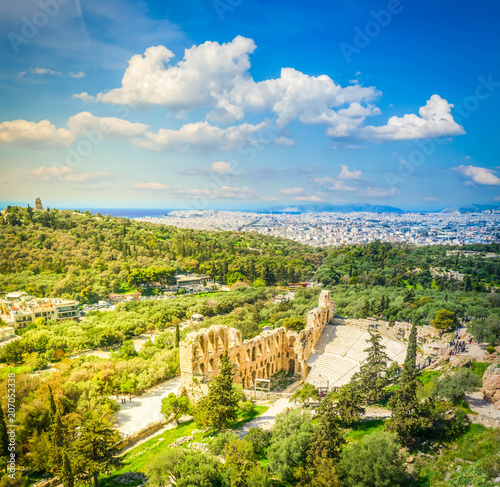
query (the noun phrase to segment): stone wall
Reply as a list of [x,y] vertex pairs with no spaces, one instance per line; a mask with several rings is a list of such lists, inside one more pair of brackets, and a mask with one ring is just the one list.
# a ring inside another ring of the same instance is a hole
[[207,329],[189,333],[180,344],[180,357],[181,385],[193,399],[207,393],[209,381],[218,374],[218,362],[226,349],[234,365],[234,380],[246,389],[253,388],[256,379],[260,378],[267,379],[277,372],[282,371],[305,378],[308,372],[306,363],[326,324],[332,320],[334,313],[334,305],[329,291],[323,290],[319,298],[319,306],[310,311],[307,316],[305,329],[298,333],[281,327],[262,334],[250,340],[243,340],[239,330],[221,325],[214,325]]

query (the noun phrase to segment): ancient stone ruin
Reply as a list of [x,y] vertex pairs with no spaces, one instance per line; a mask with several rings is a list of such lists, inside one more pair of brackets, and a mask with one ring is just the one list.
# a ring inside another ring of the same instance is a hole
[[305,329],[298,333],[282,327],[270,331],[249,340],[242,340],[241,331],[221,325],[214,325],[209,328],[188,334],[180,344],[180,356],[181,386],[194,398],[199,397],[207,392],[210,379],[218,374],[218,362],[226,349],[234,365],[234,380],[246,389],[253,388],[256,379],[267,379],[279,371],[285,371],[290,375],[297,375],[305,379],[309,368],[306,363],[326,324],[331,322],[334,314],[334,304],[332,303],[330,291],[322,290],[319,299],[319,306],[308,312]]
[[43,210],[43,206],[40,198],[38,196],[35,201],[35,209],[38,210]]

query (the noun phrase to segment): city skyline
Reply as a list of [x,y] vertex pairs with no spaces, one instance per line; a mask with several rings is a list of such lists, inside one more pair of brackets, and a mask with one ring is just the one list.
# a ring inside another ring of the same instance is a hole
[[500,9],[492,0],[476,10],[449,2],[437,6],[428,1],[339,2],[336,6],[320,0],[306,6],[299,2],[195,1],[185,5],[173,2],[91,1],[42,0],[35,4],[26,0],[2,8],[0,51],[5,61],[0,70],[0,146],[2,177],[0,200],[6,204],[31,204],[38,195],[47,207],[70,208],[262,209],[280,206],[369,203],[411,210],[439,210],[446,207],[500,203],[499,150],[494,144],[498,123],[500,71],[493,54],[500,44],[494,21]]

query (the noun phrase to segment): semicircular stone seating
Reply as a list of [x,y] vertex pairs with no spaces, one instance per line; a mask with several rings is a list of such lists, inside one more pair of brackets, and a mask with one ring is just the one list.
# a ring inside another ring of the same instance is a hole
[[[369,332],[364,329],[342,325],[327,325],[318,341],[314,350],[307,363],[311,368],[306,381],[315,384],[325,386],[328,381],[328,388],[339,387],[348,383],[353,375],[360,370],[360,367],[368,355],[364,350],[368,348]],[[402,342],[382,337],[382,342],[386,347],[386,352],[391,361],[397,361],[400,365],[404,362],[407,346]]]

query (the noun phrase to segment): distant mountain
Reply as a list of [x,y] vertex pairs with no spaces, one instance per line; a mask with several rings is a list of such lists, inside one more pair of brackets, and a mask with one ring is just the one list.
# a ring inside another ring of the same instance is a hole
[[282,212],[299,212],[303,213],[308,212],[338,212],[342,213],[359,212],[384,213],[405,213],[405,211],[399,208],[383,205],[359,204],[332,205],[326,203],[324,204],[302,205],[293,205],[293,209],[289,206],[278,206],[266,209],[265,211]]
[[446,208],[440,211],[442,213],[449,213],[458,212],[462,214],[476,212],[481,212],[493,210],[499,210],[500,206],[496,205],[490,205],[472,204],[467,206],[459,207],[452,207]]

